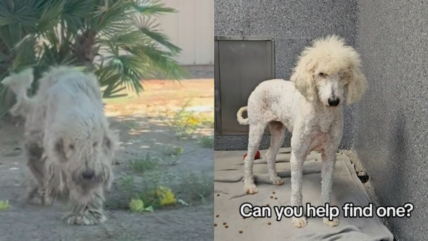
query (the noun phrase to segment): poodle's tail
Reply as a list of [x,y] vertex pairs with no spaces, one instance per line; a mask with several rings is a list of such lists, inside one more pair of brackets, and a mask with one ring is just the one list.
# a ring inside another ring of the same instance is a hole
[[237,118],[238,122],[242,125],[247,125],[249,124],[248,119],[249,118],[244,119],[242,116],[242,115],[246,110],[247,112],[247,106],[243,106],[245,107],[241,107],[238,111],[237,114]]
[[30,88],[34,78],[33,73],[33,69],[29,68],[19,73],[13,74],[7,77],[1,81],[1,83],[11,89],[16,95],[17,103],[8,111],[14,116],[22,116],[24,117],[31,107],[32,101],[27,95],[27,90]]

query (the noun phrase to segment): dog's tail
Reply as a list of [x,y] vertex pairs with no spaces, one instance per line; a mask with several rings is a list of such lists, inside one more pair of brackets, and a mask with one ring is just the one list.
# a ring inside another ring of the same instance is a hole
[[247,106],[243,106],[245,107],[241,107],[238,111],[237,114],[237,118],[238,122],[242,125],[247,125],[249,124],[248,119],[249,118],[244,119],[242,116],[242,115],[246,110],[247,112]]
[[14,116],[22,116],[24,117],[31,107],[32,101],[27,95],[27,90],[30,88],[34,78],[33,74],[33,70],[34,69],[30,68],[25,70],[20,72],[21,73],[12,74],[4,79],[3,79],[1,83],[11,89],[16,95],[17,103],[8,111]]

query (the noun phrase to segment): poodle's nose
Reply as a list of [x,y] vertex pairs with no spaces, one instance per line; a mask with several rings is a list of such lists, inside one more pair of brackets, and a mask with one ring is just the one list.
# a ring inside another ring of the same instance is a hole
[[88,180],[92,179],[95,175],[95,170],[91,169],[86,169],[88,170],[85,170],[82,174],[83,179]]
[[328,101],[329,106],[338,106],[340,102],[340,99],[338,98],[329,98]]

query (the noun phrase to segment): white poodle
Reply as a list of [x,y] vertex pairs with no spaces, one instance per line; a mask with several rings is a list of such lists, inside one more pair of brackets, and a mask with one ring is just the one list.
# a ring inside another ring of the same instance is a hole
[[[290,81],[279,79],[267,80],[258,85],[249,97],[247,106],[240,108],[237,114],[238,122],[243,125],[249,125],[249,139],[247,155],[245,159],[245,191],[251,194],[258,193],[253,177],[253,160],[266,126],[269,125],[271,136],[271,144],[266,156],[270,179],[274,185],[282,185],[283,181],[277,175],[275,165],[275,158],[283,142],[286,128],[292,133],[291,144],[292,149],[290,162],[291,168],[291,206],[302,206],[302,172],[304,160],[311,151],[317,151],[322,153],[322,189],[321,194],[322,204],[329,203],[332,189],[332,179],[336,158],[336,153],[342,138],[343,128],[343,107],[345,92],[347,105],[358,102],[367,88],[367,81],[360,69],[360,56],[351,46],[346,46],[344,40],[334,35],[314,41],[313,46],[306,48],[301,55],[291,77]],[[306,217],[293,217],[292,222],[295,227],[301,228],[307,225]],[[330,226],[337,226],[339,222],[338,218],[331,221],[324,217],[324,223]],[[244,111],[248,111],[248,118],[244,119],[242,115]]]
[[80,72],[73,67],[63,66],[52,68],[42,76],[36,95],[31,98],[27,96],[27,90],[32,84],[34,78],[32,69],[28,69],[5,78],[2,83],[16,93],[17,103],[10,109],[11,115],[19,115],[25,117],[25,146],[28,160],[27,164],[37,182],[37,186],[29,192],[29,199],[36,197],[45,205],[50,205],[54,199],[60,198],[70,201],[72,205],[71,211],[63,218],[68,224],[85,225],[94,225],[107,221],[103,211],[104,191],[109,189],[113,180],[112,164],[115,152],[118,147],[117,137],[109,127],[108,121],[103,112],[103,106],[100,87],[96,75]]

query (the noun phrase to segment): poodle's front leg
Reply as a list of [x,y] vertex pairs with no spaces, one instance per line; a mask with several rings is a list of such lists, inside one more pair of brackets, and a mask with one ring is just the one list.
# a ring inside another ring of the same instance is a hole
[[[331,198],[333,179],[334,167],[335,167],[336,159],[336,153],[333,151],[328,151],[324,153],[322,153],[322,184],[321,197],[322,203],[324,206],[327,202],[328,203],[330,204]],[[332,227],[339,225],[339,219],[334,217],[332,221],[328,220],[329,219],[324,217],[323,222],[329,226]]]
[[[303,207],[302,183],[303,169],[303,165],[306,155],[297,152],[292,150],[291,155],[290,163],[291,169],[291,205],[297,207]],[[298,228],[302,228],[307,225],[307,221],[305,216],[300,217],[293,217],[292,220],[293,226]]]
[[71,211],[62,218],[70,225],[96,225],[105,222],[107,219],[103,212],[103,206],[104,200],[103,191],[103,187],[100,187],[95,190],[91,191],[91,193],[86,195],[80,195],[74,188],[71,192],[71,199],[73,207]]
[[49,186],[49,177],[47,172],[46,159],[43,155],[43,149],[34,144],[26,144],[26,149],[28,157],[27,166],[36,180],[37,180],[37,185],[30,190],[27,196],[27,201],[37,200],[43,205],[52,205],[52,194],[51,190]]

